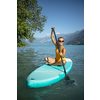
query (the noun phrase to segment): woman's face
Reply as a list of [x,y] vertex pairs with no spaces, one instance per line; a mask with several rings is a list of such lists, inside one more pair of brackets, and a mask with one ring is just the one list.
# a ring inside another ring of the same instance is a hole
[[59,38],[58,41],[59,45],[63,45],[64,41],[64,39],[63,38]]

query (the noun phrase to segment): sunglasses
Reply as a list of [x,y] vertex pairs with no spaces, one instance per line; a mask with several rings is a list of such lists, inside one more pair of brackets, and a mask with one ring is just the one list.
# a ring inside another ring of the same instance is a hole
[[57,41],[62,42],[64,42],[64,39],[63,41],[59,40]]

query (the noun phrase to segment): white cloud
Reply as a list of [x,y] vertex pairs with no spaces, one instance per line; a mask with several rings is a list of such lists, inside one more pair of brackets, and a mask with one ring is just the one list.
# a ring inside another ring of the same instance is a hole
[[48,36],[50,36],[50,33],[45,34]]
[[[45,35],[49,36],[52,34],[48,33]],[[58,31],[56,34],[60,34]]]
[[56,34],[60,34],[58,31]]

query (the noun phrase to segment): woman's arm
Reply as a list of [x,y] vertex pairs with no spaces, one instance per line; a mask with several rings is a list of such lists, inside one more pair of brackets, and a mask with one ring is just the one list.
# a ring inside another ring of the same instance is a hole
[[52,29],[51,34],[51,39],[54,45],[56,46],[56,40],[55,42],[53,34],[54,32],[52,28],[53,28],[55,29],[55,27],[53,26],[52,26],[51,30]]

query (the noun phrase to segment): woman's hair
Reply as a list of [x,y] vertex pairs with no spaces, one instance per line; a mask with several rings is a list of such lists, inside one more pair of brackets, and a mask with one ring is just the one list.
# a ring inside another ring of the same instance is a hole
[[58,40],[61,38],[65,39],[63,37],[59,37]]

